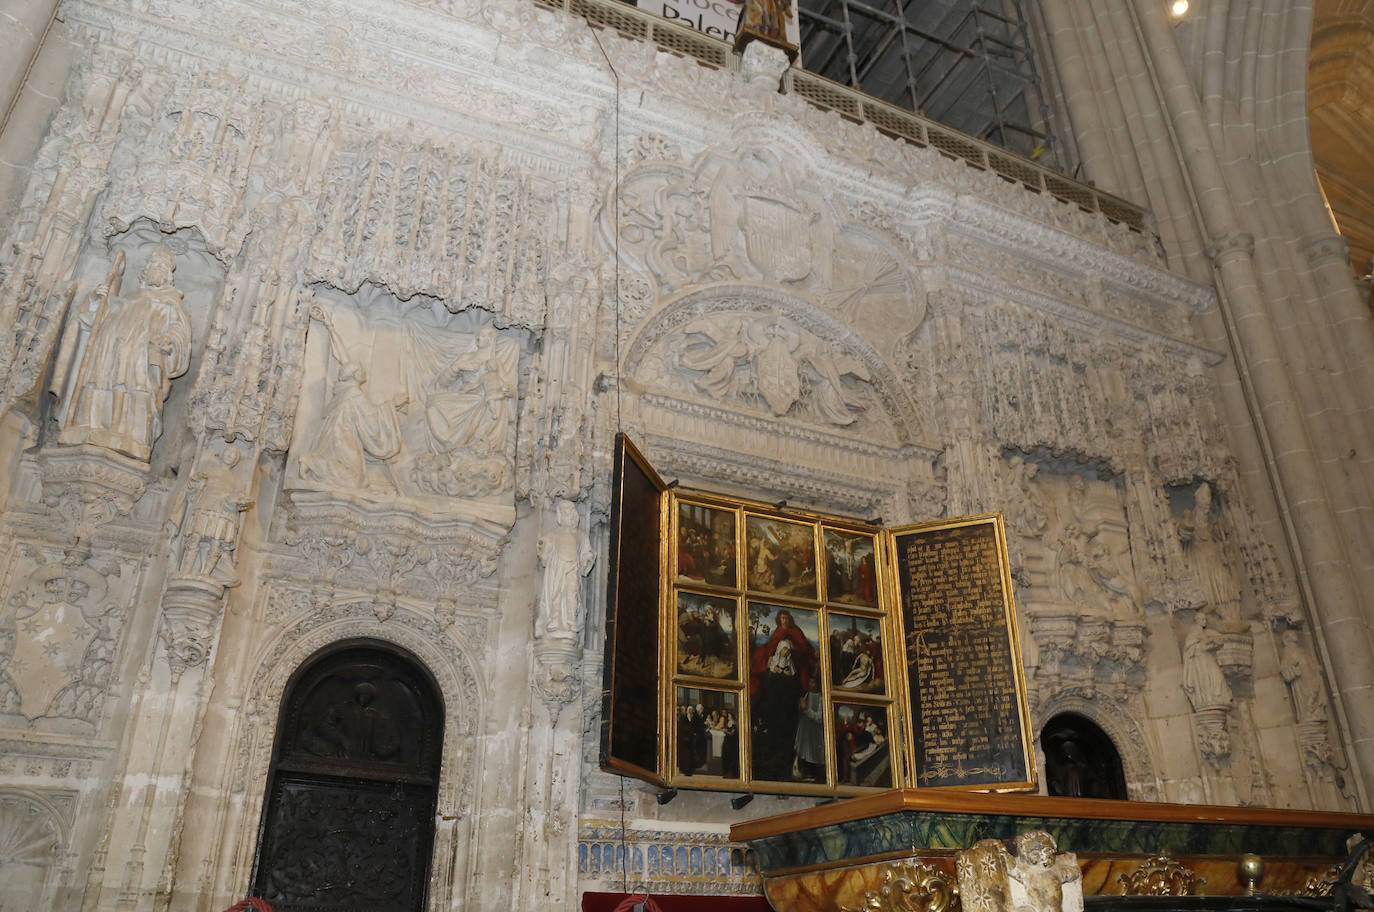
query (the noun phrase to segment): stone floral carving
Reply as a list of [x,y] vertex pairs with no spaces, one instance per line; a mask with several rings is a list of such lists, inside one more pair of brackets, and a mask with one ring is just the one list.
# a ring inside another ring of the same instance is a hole
[[538,555],[543,569],[539,593],[538,631],[541,636],[576,638],[580,629],[579,618],[582,600],[582,579],[590,572],[595,561],[595,553],[588,538],[580,529],[576,503],[562,499],[556,504],[556,525],[541,537],[538,544]]
[[777,417],[793,413],[794,405],[811,420],[847,427],[858,419],[869,393],[866,382],[871,378],[863,363],[839,351],[783,317],[722,313],[696,319],[684,326],[673,348],[677,362],[700,392],[722,403],[738,403],[767,410]]
[[188,668],[202,665],[208,657],[218,629],[223,603],[224,585],[216,581],[194,578],[173,577],[162,597],[162,617],[159,636],[165,648],[172,681],[176,684]]
[[94,444],[145,462],[162,430],[162,409],[173,380],[186,372],[190,363],[191,331],[190,318],[179,291],[172,284],[176,264],[173,252],[163,245],[151,250],[136,293],[127,298],[118,296],[124,269],[123,253],[117,254],[107,279],[71,317],[53,369],[52,392],[57,396],[58,441],[64,444]]
[[1191,896],[1196,889],[1206,884],[1206,878],[1200,878],[1189,868],[1166,855],[1157,855],[1146,859],[1132,873],[1118,875],[1117,880],[1126,896]]

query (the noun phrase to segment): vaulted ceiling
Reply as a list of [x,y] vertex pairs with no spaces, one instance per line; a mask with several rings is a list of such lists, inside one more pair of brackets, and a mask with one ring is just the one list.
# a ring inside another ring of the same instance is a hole
[[1309,63],[1309,89],[1308,102],[1311,138],[1317,173],[1341,231],[1350,243],[1352,263],[1360,274],[1368,274],[1374,251],[1374,0],[1316,0]]

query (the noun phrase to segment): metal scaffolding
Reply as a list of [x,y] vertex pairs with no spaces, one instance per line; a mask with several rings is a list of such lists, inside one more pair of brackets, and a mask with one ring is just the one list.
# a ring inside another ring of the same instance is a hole
[[801,65],[811,72],[919,114],[1052,168],[1060,169],[1025,17],[1019,0],[799,0]]

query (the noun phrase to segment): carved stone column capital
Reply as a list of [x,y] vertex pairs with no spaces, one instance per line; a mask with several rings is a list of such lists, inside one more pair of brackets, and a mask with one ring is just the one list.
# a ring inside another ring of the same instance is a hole
[[1205,253],[1215,266],[1219,268],[1238,256],[1253,257],[1255,244],[1253,235],[1243,232],[1234,232],[1227,235],[1213,239],[1211,244],[1207,247]]
[[1303,251],[1310,265],[1314,268],[1319,268],[1330,262],[1338,262],[1348,267],[1350,258],[1349,243],[1346,238],[1338,234],[1331,234],[1310,240],[1303,246]]

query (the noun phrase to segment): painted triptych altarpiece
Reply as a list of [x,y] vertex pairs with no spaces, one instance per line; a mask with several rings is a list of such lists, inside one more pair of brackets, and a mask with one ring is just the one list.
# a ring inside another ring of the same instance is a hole
[[996,513],[891,528],[667,485],[623,434],[617,439],[613,484],[601,749],[603,767],[662,786],[749,792],[835,795],[898,787],[944,787],[1019,791],[1035,787],[1033,752],[1002,516]]

